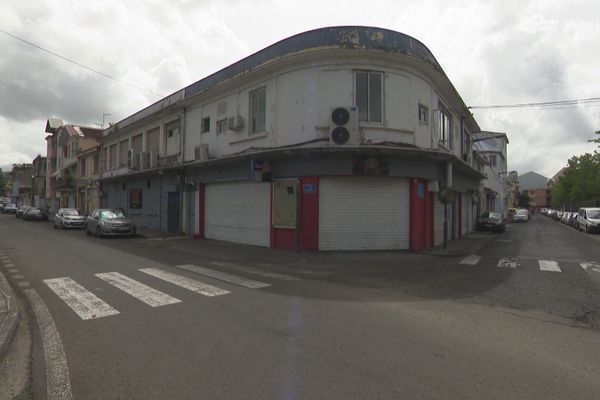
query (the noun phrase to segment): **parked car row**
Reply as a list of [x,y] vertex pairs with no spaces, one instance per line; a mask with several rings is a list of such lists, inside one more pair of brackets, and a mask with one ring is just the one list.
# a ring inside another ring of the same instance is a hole
[[[81,215],[77,209],[73,208],[61,208],[54,214],[53,223],[53,229],[84,229],[86,234],[93,234],[99,237],[110,236],[136,236],[137,228],[134,222],[123,210],[107,208],[94,210],[90,215]],[[49,221],[48,214],[39,208],[27,206],[23,206],[19,208],[15,207],[15,215],[25,220],[30,220]]]
[[582,231],[589,233],[593,233],[600,232],[600,207],[585,207],[580,209],[577,211],[558,210],[550,209],[542,209],[542,214],[576,229]]

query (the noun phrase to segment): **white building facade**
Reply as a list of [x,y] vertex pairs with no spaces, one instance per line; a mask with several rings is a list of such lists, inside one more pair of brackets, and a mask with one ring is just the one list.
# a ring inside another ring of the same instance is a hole
[[472,230],[477,190],[483,175],[473,167],[472,135],[481,130],[430,51],[419,41],[395,31],[363,27],[333,27],[306,32],[283,40],[177,92],[105,130],[102,139],[102,205],[126,209],[139,225],[167,232],[182,232],[199,237],[302,251],[400,249],[418,251],[458,237]]
[[507,167],[507,146],[509,142],[506,134],[498,132],[486,132],[475,133],[474,140],[477,149],[487,160],[484,170],[486,178],[483,182],[484,190],[481,197],[482,211],[495,211],[501,213],[504,217],[508,217],[509,199],[510,192],[509,187],[509,181],[514,178],[509,174]]

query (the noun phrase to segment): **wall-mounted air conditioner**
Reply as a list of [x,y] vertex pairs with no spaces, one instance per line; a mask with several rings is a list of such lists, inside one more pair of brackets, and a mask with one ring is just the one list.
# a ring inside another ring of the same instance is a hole
[[329,132],[330,144],[335,146],[352,145],[359,145],[361,141],[358,126],[358,109],[355,107],[332,107],[330,111],[329,126]]
[[208,151],[208,144],[201,144],[194,147],[194,160],[199,161],[207,161],[209,156]]
[[228,130],[234,130],[234,131],[242,129],[244,125],[244,122],[242,117],[238,115],[230,117],[229,116],[227,124]]

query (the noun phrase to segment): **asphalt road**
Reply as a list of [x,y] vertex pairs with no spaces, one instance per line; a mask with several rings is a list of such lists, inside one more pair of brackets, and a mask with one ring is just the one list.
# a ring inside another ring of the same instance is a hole
[[[50,224],[20,221],[12,216],[0,215],[0,249],[13,266],[0,268],[18,291],[28,331],[17,337],[17,342],[31,341],[31,355],[23,355],[28,371],[21,398],[48,399],[473,399],[597,399],[600,392],[600,235],[585,235],[540,216],[525,224],[511,224],[504,235],[482,234],[490,241],[470,257],[434,257],[400,252],[299,254],[192,240],[154,241],[135,239],[97,239],[76,231],[53,230]],[[77,304],[76,297],[95,299]]]

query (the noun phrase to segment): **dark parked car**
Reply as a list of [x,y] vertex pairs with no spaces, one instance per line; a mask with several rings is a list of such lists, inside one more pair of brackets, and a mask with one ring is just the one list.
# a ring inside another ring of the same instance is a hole
[[478,219],[477,226],[477,230],[487,231],[491,231],[495,232],[500,233],[505,231],[505,222],[501,214],[496,212],[483,212]]
[[86,234],[95,234],[99,237],[105,236],[135,236],[136,232],[136,226],[132,219],[128,217],[124,211],[120,209],[95,209],[86,219],[86,224],[85,228]]
[[32,221],[48,221],[48,217],[47,213],[40,209],[39,208],[31,207],[24,212],[22,216],[23,221],[24,220]]
[[55,228],[59,227],[64,229],[67,228],[84,228],[86,221],[85,216],[79,214],[78,210],[74,208],[60,208],[55,214],[53,227]]
[[28,206],[22,206],[17,210],[16,215],[17,218],[21,217],[26,210],[32,207]]

